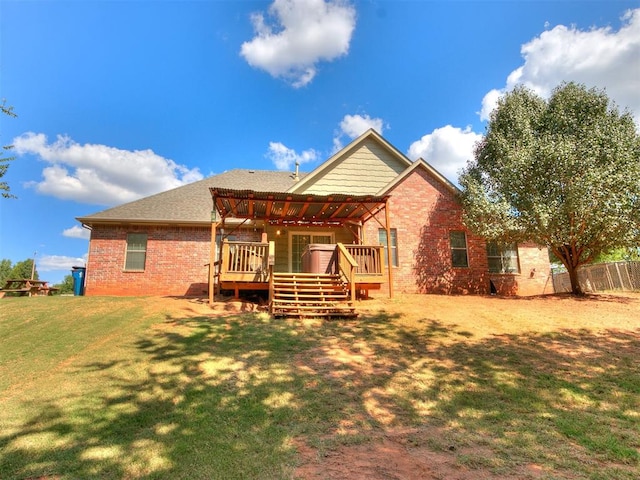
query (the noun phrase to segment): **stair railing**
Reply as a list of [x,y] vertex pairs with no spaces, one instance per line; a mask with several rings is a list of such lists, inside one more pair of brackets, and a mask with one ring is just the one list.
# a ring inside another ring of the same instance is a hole
[[336,264],[338,271],[337,273],[342,277],[343,281],[349,285],[351,300],[354,303],[356,293],[355,282],[356,272],[358,264],[342,243],[338,243],[336,247],[337,260]]
[[274,279],[275,252],[275,241],[268,241],[268,253],[267,260],[268,270],[269,292],[269,311],[271,315],[273,312],[273,303],[275,290]]

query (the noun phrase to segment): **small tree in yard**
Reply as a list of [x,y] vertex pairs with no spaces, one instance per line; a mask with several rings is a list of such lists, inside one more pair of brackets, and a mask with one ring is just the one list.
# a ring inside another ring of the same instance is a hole
[[54,285],[59,289],[59,294],[66,294],[73,293],[74,291],[74,283],[72,275],[65,275],[64,279],[63,279],[62,283]]
[[460,178],[465,223],[472,230],[490,240],[506,242],[531,241],[548,247],[563,263],[569,273],[573,294],[583,294],[577,276],[577,267],[591,262],[600,254],[616,248],[637,246],[640,238],[640,137],[630,112],[620,113],[604,92],[573,83],[565,83],[556,88],[547,101],[524,87],[518,87],[500,99],[497,107],[492,113],[485,137],[476,147],[474,160],[470,161]]

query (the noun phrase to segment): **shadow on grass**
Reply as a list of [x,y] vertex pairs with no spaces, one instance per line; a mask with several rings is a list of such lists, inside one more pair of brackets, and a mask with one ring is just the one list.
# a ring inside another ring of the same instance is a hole
[[[640,354],[640,331],[609,330],[597,332],[580,329],[541,334],[530,332],[519,335],[501,335],[474,340],[469,332],[459,326],[423,319],[408,327],[383,315],[350,324],[334,324],[332,334],[325,333],[330,343],[307,353],[303,365],[307,371],[325,380],[313,382],[320,398],[350,397],[351,401],[332,400],[335,411],[328,424],[332,425],[330,442],[347,445],[354,439],[381,430],[413,428],[407,444],[443,451],[457,451],[458,461],[472,468],[489,468],[498,477],[509,474],[517,476],[521,465],[532,465],[573,478],[576,473],[587,478],[635,479],[640,461],[640,431],[638,425],[640,406],[640,372],[636,366]],[[322,447],[322,439],[314,445]]]
[[[0,435],[0,478],[9,478],[290,478],[296,461],[294,439],[300,437],[346,443],[382,429],[408,426],[416,429],[411,442],[438,448],[448,445],[483,445],[491,451],[493,467],[531,462],[542,463],[552,469],[574,471],[601,468],[599,478],[609,478],[610,469],[622,478],[639,465],[640,435],[637,426],[640,403],[640,378],[636,364],[640,354],[640,332],[610,330],[599,334],[581,330],[562,331],[551,334],[506,335],[476,340],[461,328],[425,319],[403,326],[401,317],[384,312],[351,321],[303,323],[271,320],[253,314],[213,318],[169,318],[130,342],[127,358],[103,358],[83,363],[63,379],[74,387],[54,398],[34,398],[24,409],[30,414],[22,423]],[[441,445],[428,436],[430,427],[446,433]],[[596,458],[599,466],[582,464],[590,457]]]
[[[300,407],[291,393],[301,389],[300,380],[290,368],[290,355],[301,347],[302,339],[291,326],[267,322],[248,315],[222,318],[168,319],[141,338],[133,340],[127,358],[109,359],[86,363],[67,375],[64,381],[72,384],[68,391],[79,389],[78,393],[62,393],[53,398],[34,398],[23,408],[29,415],[22,424],[0,434],[0,478],[97,478],[285,478],[292,460],[293,449],[289,442]],[[77,381],[91,385],[85,390]]]

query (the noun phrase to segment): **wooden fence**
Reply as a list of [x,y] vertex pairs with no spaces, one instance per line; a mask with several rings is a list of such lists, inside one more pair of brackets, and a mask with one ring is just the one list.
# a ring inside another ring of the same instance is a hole
[[[636,290],[640,290],[640,262],[637,261],[633,262],[615,262],[589,265],[579,268],[578,273],[578,279],[582,289],[586,292],[592,292],[618,290],[629,291]],[[552,272],[554,292],[571,292],[571,287],[568,272]]]

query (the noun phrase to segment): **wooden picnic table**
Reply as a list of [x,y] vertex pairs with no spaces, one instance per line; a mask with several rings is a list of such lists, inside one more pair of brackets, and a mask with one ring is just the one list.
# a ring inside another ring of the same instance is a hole
[[59,289],[49,286],[48,281],[29,279],[8,279],[2,289],[0,289],[0,298],[4,297],[6,293],[15,293],[21,296],[44,296],[51,295]]

